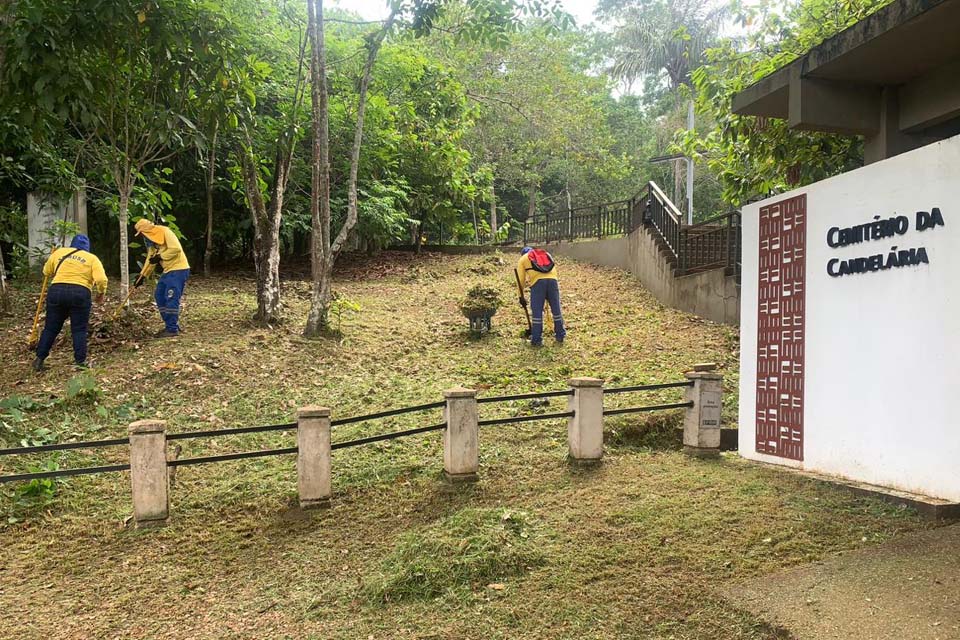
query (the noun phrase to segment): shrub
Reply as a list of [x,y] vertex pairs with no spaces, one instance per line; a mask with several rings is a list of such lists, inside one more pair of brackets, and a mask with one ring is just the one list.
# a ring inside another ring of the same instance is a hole
[[65,399],[68,401],[91,402],[96,400],[100,397],[101,393],[94,375],[88,372],[84,372],[70,378],[66,384],[66,390]]

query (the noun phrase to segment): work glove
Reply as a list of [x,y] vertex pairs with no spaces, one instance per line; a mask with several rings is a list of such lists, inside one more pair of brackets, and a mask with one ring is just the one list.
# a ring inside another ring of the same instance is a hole
[[138,288],[142,285],[144,280],[144,275],[140,274],[133,284],[134,288]]
[[526,297],[521,296],[519,299],[519,304],[524,307],[528,306],[527,305],[527,302],[525,298]]
[[161,262],[161,256],[159,255],[154,255],[149,259],[149,263],[156,265],[159,265]]

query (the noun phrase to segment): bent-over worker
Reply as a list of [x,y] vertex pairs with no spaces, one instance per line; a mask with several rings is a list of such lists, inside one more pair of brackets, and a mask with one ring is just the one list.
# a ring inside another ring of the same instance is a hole
[[[554,322],[554,331],[557,342],[562,343],[566,334],[561,312],[560,296],[556,266],[550,254],[542,249],[535,249],[529,246],[522,249],[517,268],[524,286],[530,289],[532,316],[531,346],[542,346],[544,302],[549,303]],[[525,303],[521,290],[521,305]]]
[[134,286],[139,287],[142,283],[149,264],[162,268],[163,273],[159,279],[155,291],[155,299],[158,310],[165,324],[165,328],[156,333],[156,337],[174,337],[180,334],[179,317],[180,303],[190,272],[190,267],[181,245],[175,234],[167,227],[154,224],[144,218],[135,223],[136,234],[144,237],[148,246],[147,260]]
[[48,357],[53,345],[68,317],[70,322],[75,364],[81,367],[87,367],[87,345],[89,318],[92,306],[92,292],[97,291],[97,303],[102,303],[108,281],[100,259],[90,252],[90,241],[86,235],[79,234],[74,237],[69,248],[55,249],[44,265],[43,274],[51,283],[47,292],[45,325],[37,346],[37,355],[32,368],[37,371],[44,370],[44,361]]

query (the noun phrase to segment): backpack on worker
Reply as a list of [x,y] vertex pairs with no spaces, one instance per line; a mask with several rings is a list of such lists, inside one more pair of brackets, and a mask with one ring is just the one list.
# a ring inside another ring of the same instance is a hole
[[532,269],[540,273],[548,273],[554,269],[555,265],[553,258],[549,253],[541,249],[531,249],[526,255],[530,262]]

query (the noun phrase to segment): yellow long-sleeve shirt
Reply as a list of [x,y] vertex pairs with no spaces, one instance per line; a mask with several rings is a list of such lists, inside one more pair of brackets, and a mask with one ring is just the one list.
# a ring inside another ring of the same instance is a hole
[[[166,272],[189,269],[191,269],[179,239],[176,236],[169,228],[158,225],[154,227],[154,235],[147,236],[153,241],[155,246],[151,247],[147,256],[148,260],[155,255],[159,255],[161,259],[161,265]],[[160,234],[155,231],[162,231],[162,242],[160,242]]]
[[[106,290],[108,281],[102,264],[98,257],[91,253],[83,250],[75,251],[71,248],[60,248],[53,251],[43,268],[44,275],[49,278],[53,276],[51,284],[71,284],[84,286],[91,290],[103,294]],[[63,257],[67,255],[58,270],[57,266]]]
[[538,280],[549,279],[558,280],[556,264],[550,272],[546,273],[542,273],[534,269],[531,264],[529,257],[525,254],[519,258],[517,268],[518,272],[525,287],[532,287]]

